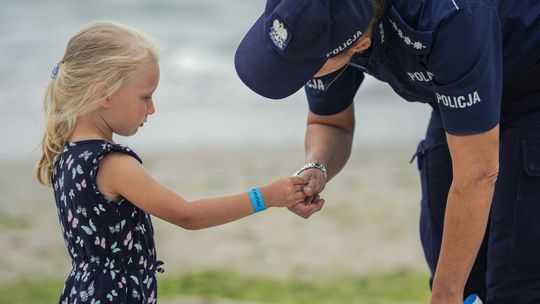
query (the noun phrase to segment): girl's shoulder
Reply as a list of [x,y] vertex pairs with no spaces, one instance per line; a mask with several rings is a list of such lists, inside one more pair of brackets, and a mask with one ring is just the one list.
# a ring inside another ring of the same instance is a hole
[[135,158],[138,162],[142,163],[142,161],[138,155],[130,148],[121,144],[115,144],[102,140],[94,139],[96,140],[86,140],[69,142],[65,145],[62,153],[56,163],[53,172],[53,179],[59,176],[63,176],[62,172],[66,172],[74,178],[79,174],[88,173],[91,175],[95,175],[102,160],[108,153],[115,152],[119,152],[127,154]]
[[[121,144],[115,144],[102,140],[81,140],[83,141],[68,142],[65,146],[63,151],[55,165],[53,172],[53,185],[55,191],[69,188],[73,194],[78,193],[74,189],[78,191],[89,191],[93,190],[96,194],[100,194],[96,181],[97,173],[103,159],[108,153],[115,152],[121,152],[135,158],[138,162],[143,163],[138,155],[130,148]],[[88,184],[92,186],[87,188]]]
[[113,152],[119,152],[127,154],[133,157],[142,164],[142,160],[140,158],[132,149],[125,145],[121,144],[114,144],[104,140],[98,139],[92,140],[86,140],[70,142],[65,145],[62,155],[65,158],[64,156],[70,157],[74,159],[78,159],[83,160],[86,162],[90,160],[95,164],[99,162],[107,154]]

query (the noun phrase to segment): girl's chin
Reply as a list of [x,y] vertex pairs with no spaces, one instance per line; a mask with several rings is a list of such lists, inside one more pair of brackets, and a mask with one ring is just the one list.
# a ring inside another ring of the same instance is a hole
[[116,134],[120,136],[127,137],[135,135],[138,131],[140,127],[140,126],[136,128],[136,129],[128,131],[120,132],[115,132]]

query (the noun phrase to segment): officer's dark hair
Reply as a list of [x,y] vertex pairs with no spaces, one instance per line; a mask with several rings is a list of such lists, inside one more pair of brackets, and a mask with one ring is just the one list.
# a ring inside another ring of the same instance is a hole
[[376,29],[377,24],[383,15],[386,11],[391,1],[392,0],[374,0],[373,3],[373,8],[372,17],[369,24],[369,33],[373,33]]

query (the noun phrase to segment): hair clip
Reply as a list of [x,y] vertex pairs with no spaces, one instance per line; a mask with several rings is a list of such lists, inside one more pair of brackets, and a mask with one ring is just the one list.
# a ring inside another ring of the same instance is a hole
[[54,67],[51,73],[51,77],[53,80],[56,79],[59,72],[60,67],[60,63],[57,63]]

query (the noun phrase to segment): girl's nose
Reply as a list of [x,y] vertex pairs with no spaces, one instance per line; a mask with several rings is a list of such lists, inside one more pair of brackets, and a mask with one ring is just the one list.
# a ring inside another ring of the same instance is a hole
[[150,115],[154,113],[155,113],[155,107],[153,101],[153,99],[148,105],[147,110],[147,114]]

